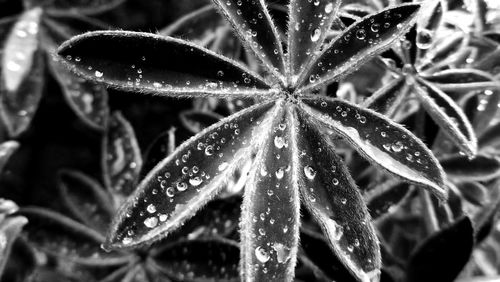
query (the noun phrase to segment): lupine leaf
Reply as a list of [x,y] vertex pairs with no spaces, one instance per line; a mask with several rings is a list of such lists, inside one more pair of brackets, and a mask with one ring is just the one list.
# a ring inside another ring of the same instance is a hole
[[294,142],[296,128],[292,121],[293,117],[289,110],[281,109],[265,133],[266,137],[265,141],[260,144],[262,148],[257,155],[245,188],[241,219],[241,262],[241,280],[246,281],[290,281],[294,278],[299,232],[299,210],[300,202],[296,176],[298,168],[295,159],[296,150]]
[[63,170],[59,172],[58,183],[58,187],[62,197],[63,203],[73,214],[79,220],[85,224],[104,234],[114,214],[114,208],[113,199],[107,194],[105,189],[99,184],[88,176],[78,171]]
[[[103,82],[109,86],[123,90],[173,96],[209,95],[216,96],[247,96],[268,93],[265,89],[269,88],[263,80],[235,62],[196,45],[177,39],[146,33],[119,31],[100,31],[88,33],[75,37],[61,45],[58,52],[64,62],[70,66],[74,71],[93,81]],[[198,66],[193,70],[192,65]]]
[[69,71],[65,66],[55,60],[49,59],[49,65],[54,76],[58,81],[61,86],[65,98],[69,105],[81,120],[92,128],[103,130],[106,126],[109,109],[108,108],[108,94],[105,88],[101,85],[89,82],[82,78],[77,76]]
[[276,28],[270,16],[264,0],[213,0],[221,12],[228,20],[232,24],[235,31],[248,48],[252,50],[257,57],[263,62],[269,72],[273,73],[276,77],[280,78],[280,73],[284,73],[284,58],[283,51]]
[[217,29],[226,24],[223,17],[219,15],[213,5],[207,5],[183,16],[159,32],[160,35],[167,36],[179,37],[183,39],[192,41],[202,45],[208,41],[207,37],[210,37],[217,33]]
[[390,180],[376,186],[373,190],[371,190],[367,193],[366,200],[369,212],[372,218],[377,218],[389,212],[390,213],[391,208],[395,207],[403,200],[410,190],[409,184],[407,183],[396,180]]
[[421,244],[416,251],[410,258],[407,270],[407,281],[411,282],[422,281],[454,281],[469,259],[471,254],[474,241],[472,223],[468,217],[464,217],[446,228],[438,232]]
[[327,83],[338,80],[354,70],[366,61],[389,47],[391,43],[408,30],[414,22],[418,10],[420,6],[413,4],[407,4],[385,10],[373,15],[367,16],[360,21],[352,25],[342,33],[323,50],[325,50],[318,58],[309,73],[298,81],[303,81],[307,79],[306,85],[303,91],[307,89],[316,88]]
[[10,135],[17,136],[26,130],[30,123],[38,106],[42,93],[44,81],[43,76],[44,60],[42,52],[38,49],[39,23],[42,12],[39,8],[27,11],[23,14],[12,28],[8,37],[5,43],[5,47],[2,53],[1,63],[0,90],[3,93],[1,103],[2,108],[1,113]]
[[27,224],[27,219],[22,216],[13,216],[15,217],[10,217],[4,220],[0,224],[0,239],[2,243],[0,253],[0,277],[1,279],[4,272],[5,267],[8,261],[15,241],[21,232],[22,228]]
[[491,75],[483,71],[472,69],[450,69],[434,73],[429,76],[422,76],[426,80],[434,83],[440,89],[444,91],[450,90],[453,91],[472,91],[491,88],[491,87],[495,87],[496,83]]
[[464,198],[469,202],[477,206],[481,206],[485,204],[487,201],[487,195],[488,191],[487,188],[483,185],[477,182],[461,182],[456,185],[459,190]]
[[[420,58],[424,57],[428,49],[431,48],[434,42],[434,38],[437,36],[436,31],[441,24],[442,19],[443,15],[443,10],[442,5],[440,0],[426,1],[422,8],[421,15],[418,19],[416,25],[417,27],[414,41],[416,49],[416,58]],[[411,60],[415,64],[415,58]]]
[[414,88],[418,98],[427,112],[436,123],[457,147],[469,156],[475,155],[477,151],[477,142],[475,134],[469,121],[459,106],[447,95],[433,85],[419,78],[418,83]]
[[500,122],[496,122],[498,123],[492,125],[483,132],[478,141],[478,144],[480,148],[495,147],[499,145],[500,143]]
[[374,112],[337,99],[322,98],[314,99],[307,98],[302,100],[310,107],[303,107],[320,122],[328,126],[348,142],[364,157],[374,164],[384,169],[388,172],[405,180],[426,187],[435,195],[442,200],[446,197],[446,190],[443,188],[444,184],[442,168],[427,147],[409,131],[398,125],[381,115]]
[[104,237],[95,231],[75,221],[60,214],[46,209],[33,207],[20,209],[19,214],[28,218],[29,224],[25,226],[26,235],[29,243],[46,253],[78,263],[90,265],[112,265],[121,264],[127,262],[130,258],[119,253],[115,252],[105,252],[99,247],[104,241]]
[[[475,108],[475,114],[472,121],[474,129],[478,138],[492,127],[492,123],[494,123],[497,116],[500,111],[498,104],[500,104],[500,91],[496,90],[492,91],[485,89],[483,98],[486,102],[486,104],[482,110],[483,111],[478,111],[477,105]],[[478,147],[481,148],[480,141],[478,141]],[[474,100],[470,99],[471,103]]]
[[42,0],[44,1],[36,0],[24,0],[25,4],[29,7],[34,7],[41,6],[46,9],[53,13],[57,12],[66,14],[69,13],[85,14],[90,15],[101,13],[112,9],[122,4],[125,0],[71,0]]
[[133,128],[130,124],[119,112],[115,112],[110,118],[107,131],[103,141],[103,168],[104,180],[107,188],[116,193],[127,197],[136,187],[137,181],[142,165],[142,159],[141,154]]
[[298,157],[299,168],[298,181],[303,201],[305,205],[322,228],[333,251],[339,259],[351,273],[361,281],[371,281],[380,275],[381,261],[380,252],[375,230],[371,224],[371,219],[357,187],[344,164],[336,152],[332,150],[331,146],[325,137],[320,134],[316,126],[320,126],[319,122],[310,117],[300,116],[299,121],[297,148],[300,153]]
[[461,33],[458,32],[443,38],[435,38],[432,48],[428,49],[424,57],[417,63],[420,68],[425,69],[434,66],[433,63],[440,63],[451,57],[455,54],[460,53],[467,45],[467,38]]
[[408,93],[408,87],[404,78],[405,77],[400,77],[393,80],[388,84],[379,89],[363,102],[363,106],[370,109],[385,115],[390,116],[395,112],[397,108]]
[[180,113],[180,119],[183,125],[190,131],[195,134],[201,131],[207,127],[219,121],[223,117],[215,113],[210,112],[193,110],[188,110],[190,111],[185,111]]
[[10,158],[18,148],[20,144],[16,141],[6,141],[0,144],[0,172],[2,172],[5,166],[8,162]]
[[311,60],[316,57],[316,52],[318,52],[325,39],[334,19],[336,18],[341,1],[339,0],[319,0],[314,2],[310,1],[292,0],[289,5],[288,42],[288,58],[290,66],[290,75],[299,75],[304,69]]
[[471,159],[470,159],[465,156],[456,155],[456,156],[447,157],[439,160],[448,177],[454,180],[471,181],[488,181],[500,175],[500,162],[497,158],[488,156],[478,155]]
[[172,244],[169,244],[159,250],[155,250],[156,254],[153,255],[154,263],[164,272],[170,277],[184,281],[239,281],[238,263],[239,261],[239,249],[237,243],[226,239],[205,239],[203,240],[194,240],[178,241]]
[[134,193],[122,207],[108,234],[107,245],[116,248],[128,248],[160,239],[178,227],[189,218],[208,201],[216,195],[227,178],[241,162],[251,156],[253,142],[258,133],[253,131],[255,123],[259,124],[274,104],[269,102],[257,105],[226,118],[196,135],[177,148],[175,152],[158,164],[144,179]]

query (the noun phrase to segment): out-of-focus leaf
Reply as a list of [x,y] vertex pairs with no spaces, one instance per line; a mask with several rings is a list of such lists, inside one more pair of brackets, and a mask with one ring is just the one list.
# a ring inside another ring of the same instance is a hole
[[262,148],[258,153],[251,169],[244,193],[241,221],[240,243],[241,253],[241,279],[245,281],[291,281],[294,277],[299,235],[299,216],[300,199],[296,179],[299,168],[295,158],[296,150],[294,142],[297,130],[293,122],[293,113],[286,109],[281,109],[263,134],[266,138],[257,145]]
[[409,131],[377,113],[337,99],[321,98],[323,99],[307,99],[303,100],[309,107],[303,109],[312,115],[321,123],[325,124],[347,141],[365,158],[390,173],[412,183],[425,187],[440,199],[446,198],[446,192],[444,188],[444,174],[440,165],[428,148],[416,137]]
[[408,264],[406,281],[410,282],[433,281],[454,281],[469,259],[471,255],[474,240],[472,224],[468,217],[464,217],[446,228],[438,232],[422,243],[412,255]]
[[498,88],[498,82],[495,82],[493,77],[489,74],[485,72],[480,70],[470,69],[449,69],[438,72],[431,74],[433,75],[425,76],[424,74],[423,78],[433,83],[440,89],[444,91],[457,91],[464,92],[482,90],[480,89]]
[[267,102],[249,108],[224,119],[201,132],[177,148],[175,152],[161,162],[144,178],[135,192],[122,207],[115,219],[107,238],[107,246],[117,248],[129,248],[159,239],[177,228],[220,191],[222,185],[232,173],[242,162],[250,157],[255,143],[261,133],[253,130],[256,124],[261,124],[275,103]]
[[289,71],[291,75],[299,75],[300,72],[307,71],[307,66],[309,62],[315,59],[316,55],[323,43],[331,26],[333,21],[336,17],[340,4],[341,0],[319,0],[314,2],[310,1],[292,0],[289,5],[290,17],[288,25],[288,53],[292,55],[287,56],[289,61],[290,67]]
[[81,14],[92,15],[104,12],[112,9],[122,4],[126,0],[59,0],[23,0],[23,1],[27,7],[38,7],[40,6],[48,10],[52,13],[60,13],[64,14],[71,13]]
[[232,281],[239,281],[238,265],[240,252],[237,243],[226,239],[206,239],[202,240],[193,240],[179,241],[168,245],[156,251],[153,256],[154,262],[163,272],[177,280],[188,281],[219,281],[223,282]]
[[339,260],[331,249],[328,243],[320,237],[311,236],[311,235],[303,232],[300,237],[301,247],[299,254],[299,258],[305,265],[313,270],[314,274],[319,281],[335,281],[352,282],[357,281],[343,265]]
[[105,252],[100,247],[104,241],[104,237],[95,231],[75,221],[60,214],[46,209],[33,207],[20,209],[19,214],[25,216],[29,222],[24,229],[27,239],[31,245],[44,252],[67,260],[83,264],[92,265],[115,265],[127,262],[130,258],[119,253],[115,252]]
[[262,0],[213,0],[219,10],[228,20],[231,24],[243,43],[261,60],[268,71],[272,73],[279,79],[285,68],[283,50],[282,46],[280,42],[278,33],[268,11],[266,3]]
[[396,206],[403,200],[410,190],[409,183],[401,182],[397,180],[389,180],[377,186],[373,189],[369,191],[365,197],[371,217],[375,219],[389,212],[392,208]]
[[186,222],[184,226],[180,228],[179,233],[182,234],[187,234],[187,239],[194,239],[218,236],[225,237],[229,235],[237,229],[241,212],[241,200],[239,196],[234,196],[229,198],[219,199],[210,202],[198,213],[192,218]]
[[41,97],[44,83],[43,71],[44,67],[44,56],[39,48],[39,24],[42,13],[42,9],[36,8],[23,13],[11,30],[2,53],[1,64],[0,88],[1,98],[1,114],[4,121],[11,136],[17,136],[26,130],[30,123],[34,115]]
[[[99,31],[87,33],[76,37],[62,44],[58,51],[61,59],[76,72],[93,81],[103,82],[112,87],[123,90],[172,96],[212,95],[220,97],[241,95],[248,96],[268,93],[269,86],[260,78],[235,62],[196,45],[177,39],[146,33],[119,31]],[[192,69],[193,64],[198,67]]]
[[103,140],[103,171],[105,184],[108,189],[124,196],[128,196],[135,188],[142,165],[142,160],[141,153],[135,135],[133,128],[130,124],[119,112],[115,112],[110,118],[108,125],[107,133]]
[[199,132],[223,118],[223,117],[215,113],[210,112],[206,112],[194,110],[185,111],[180,113],[180,119],[183,125],[190,131],[195,134]]
[[419,78],[418,83],[414,88],[418,98],[427,112],[449,139],[452,142],[461,150],[470,157],[474,156],[477,152],[477,140],[474,132],[472,126],[460,107],[447,95],[433,85]]
[[172,36],[181,38],[185,40],[193,41],[201,45],[211,40],[207,38],[213,37],[219,28],[226,25],[224,18],[219,15],[213,5],[207,5],[203,7],[185,15],[160,31],[159,34],[166,36]]
[[404,77],[400,77],[393,80],[388,84],[379,89],[363,102],[363,106],[370,109],[380,113],[388,116],[392,116],[401,102],[406,96],[409,90]]
[[330,82],[335,81],[353,71],[363,63],[389,47],[391,43],[406,32],[414,22],[418,10],[420,6],[413,4],[407,4],[380,11],[379,13],[365,17],[360,21],[352,25],[340,35],[324,49],[323,53],[319,56],[311,70],[299,79],[300,82],[305,81],[307,85],[301,90],[304,91],[317,88]]
[[103,86],[89,82],[82,78],[77,76],[69,71],[66,67],[59,62],[49,59],[52,73],[58,81],[62,88],[64,96],[69,105],[83,122],[91,127],[102,131],[106,126],[109,109],[108,108],[108,94],[106,90]]
[[0,144],[0,172],[4,170],[3,169],[9,160],[12,155],[17,149],[19,147],[19,143],[16,141],[6,141]]
[[332,249],[337,257],[351,273],[361,281],[368,281],[375,280],[380,275],[381,259],[377,236],[371,223],[371,219],[358,189],[344,164],[335,151],[331,150],[331,146],[325,137],[320,134],[316,126],[322,126],[314,118],[301,116],[296,135],[300,136],[297,142],[297,149],[300,154],[298,158],[298,180],[303,202],[321,227]]
[[497,124],[492,125],[486,129],[484,133],[479,137],[478,142],[478,146],[481,148],[496,147],[499,145],[500,141],[500,122],[495,123]]
[[14,243],[16,239],[20,233],[22,229],[27,223],[27,219],[22,216],[13,216],[15,217],[10,217],[4,220],[0,223],[0,278],[1,278],[8,260]]
[[493,157],[478,155],[471,159],[465,156],[458,155],[440,159],[440,162],[448,177],[453,180],[462,181],[488,181],[500,175],[500,161]]
[[113,200],[106,192],[102,186],[88,176],[80,172],[74,171],[64,170],[59,173],[58,184],[64,205],[71,211],[76,218],[85,224],[104,234],[114,214],[114,205]]
[[11,251],[3,271],[0,275],[1,281],[28,281],[28,277],[33,277],[33,273],[37,265],[34,249],[21,237],[18,237],[13,244]]
[[[492,123],[494,123],[496,118],[500,112],[500,108],[498,106],[500,103],[500,91],[496,90],[486,90],[483,92],[484,96],[480,98],[480,102],[484,107],[481,112],[477,106],[476,106],[474,110],[474,115],[473,124],[475,132],[479,139],[481,139],[481,136],[492,127]],[[478,140],[478,146],[481,150],[481,140]],[[471,97],[470,101],[473,101]],[[484,104],[482,103],[487,102]]]
[[456,185],[463,197],[468,201],[473,204],[477,206],[481,206],[485,204],[486,203],[487,193],[488,192],[487,188],[483,185],[477,182],[461,182]]

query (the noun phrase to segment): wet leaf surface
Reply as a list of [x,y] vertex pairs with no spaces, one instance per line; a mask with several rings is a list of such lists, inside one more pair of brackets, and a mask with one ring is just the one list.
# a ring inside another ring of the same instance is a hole
[[298,181],[304,203],[321,227],[332,249],[337,257],[353,275],[361,281],[371,281],[380,275],[379,270],[381,266],[381,261],[377,238],[368,212],[357,187],[343,162],[331,148],[327,140],[328,136],[322,136],[316,127],[320,124],[311,117],[301,116],[299,122],[298,136],[303,136],[299,140],[297,146],[300,153],[298,157],[299,164]]
[[[104,82],[112,87],[124,90],[148,93],[161,93],[168,96],[214,95],[219,97],[241,95],[246,96],[267,93],[268,86],[256,75],[251,73],[237,63],[191,43],[172,38],[145,33],[118,31],[100,31],[87,33],[73,38],[65,43],[59,48],[58,53],[63,58],[65,63],[88,80]],[[200,66],[195,69],[190,67],[194,64]]]
[[340,100],[323,98],[316,100],[308,99],[303,101],[311,108],[305,108],[311,115],[315,116],[317,121],[328,126],[348,142],[364,157],[374,164],[399,177],[427,188],[439,198],[444,198],[446,194],[443,184],[443,170],[427,147],[409,131],[372,111],[364,109]]
[[134,193],[123,206],[115,220],[108,238],[108,244],[116,247],[127,248],[159,239],[181,225],[185,220],[189,218],[218,192],[226,178],[240,165],[242,160],[250,157],[253,149],[252,139],[259,133],[253,126],[262,122],[274,103],[266,103],[249,108],[221,121],[188,140],[167,158],[160,162],[145,178]]
[[314,67],[307,73],[303,80],[307,80],[305,89],[315,88],[326,83],[338,80],[349,72],[353,71],[370,58],[388,48],[390,43],[406,32],[414,21],[414,20],[420,5],[408,4],[385,10],[373,15],[368,16],[360,21],[352,25],[342,33],[330,44],[326,47],[315,63]]
[[454,156],[441,159],[439,160],[448,177],[457,181],[463,180],[464,181],[487,181],[496,178],[500,173],[500,161],[494,157],[490,157],[479,155],[469,160],[466,156]]
[[254,281],[289,281],[293,279],[298,245],[299,207],[300,203],[297,182],[298,165],[295,159],[296,150],[295,146],[296,130],[292,111],[281,109],[276,115],[271,126],[267,127],[264,133],[266,137],[259,146],[263,148],[256,156],[255,164],[251,169],[249,179],[245,188],[241,220],[241,257],[242,279]]

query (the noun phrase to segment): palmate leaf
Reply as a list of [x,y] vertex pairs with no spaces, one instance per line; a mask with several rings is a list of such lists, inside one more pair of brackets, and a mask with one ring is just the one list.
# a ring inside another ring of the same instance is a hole
[[[177,39],[146,33],[119,31],[101,31],[87,33],[73,38],[60,46],[58,53],[64,62],[79,74],[92,81],[103,82],[109,86],[123,90],[174,96],[208,95],[222,97],[261,95],[269,93],[269,86],[259,77],[235,62],[196,45]],[[198,66],[193,70],[192,65]]]
[[470,157],[474,156],[477,152],[477,140],[471,124],[461,109],[451,98],[436,87],[422,79],[418,79],[418,84],[414,87],[416,95],[421,102],[423,106],[431,117],[439,126],[442,129],[444,134],[449,137],[451,142],[452,142],[461,150]]
[[42,52],[39,49],[38,36],[39,38],[39,26],[42,13],[41,9],[38,8],[27,11],[22,14],[12,28],[4,44],[4,49],[1,55],[0,93],[2,93],[1,102],[1,114],[4,121],[11,136],[16,136],[23,132],[29,125],[40,100],[43,88],[43,76],[44,60]]
[[267,129],[265,141],[260,144],[263,148],[257,155],[245,188],[241,219],[241,269],[243,281],[291,281],[294,277],[299,234],[299,209],[300,205],[297,178],[297,163],[294,159],[297,152],[293,143],[296,138],[295,128],[291,111],[282,108],[274,119],[273,124]]
[[260,132],[254,132],[254,126],[260,124],[274,104],[268,102],[249,108],[222,120],[216,124],[208,128],[178,147],[176,151],[157,165],[145,178],[131,197],[127,201],[121,209],[112,226],[107,239],[107,247],[129,248],[155,240],[165,236],[180,225],[217,194],[227,177],[245,160],[251,157],[255,140]]
[[284,73],[285,65],[283,51],[277,30],[271,18],[264,0],[213,0],[221,12],[233,26],[233,28],[247,48],[253,51],[257,58],[262,62],[269,72],[274,74],[278,79],[282,79],[282,74]]
[[341,0],[319,0],[314,2],[310,1],[292,0],[289,5],[288,42],[288,54],[287,58],[289,62],[290,70],[290,75],[300,75],[300,72],[304,71],[304,65],[307,65],[309,61],[314,59],[316,54],[323,43],[332,24],[337,15]]
[[119,112],[115,112],[110,118],[108,125],[107,131],[103,139],[102,149],[103,153],[102,159],[103,175],[104,181],[108,189],[116,194],[120,194],[127,197],[135,188],[142,166],[142,157],[134,131],[130,124]]
[[239,281],[238,263],[240,250],[237,243],[226,239],[213,238],[211,239],[178,241],[156,250],[152,256],[153,262],[157,268],[168,276],[180,281],[219,281],[223,282],[234,281]]
[[297,149],[300,153],[298,160],[299,165],[298,180],[303,202],[318,222],[326,236],[335,254],[351,273],[361,281],[371,281],[379,276],[379,270],[381,266],[381,259],[375,230],[371,224],[371,219],[357,187],[344,164],[327,140],[316,128],[321,125],[313,116],[299,116],[300,126],[297,130],[297,135],[302,137],[298,139]]
[[368,16],[355,23],[343,32],[325,48],[323,52],[317,59],[309,72],[299,78],[300,82],[304,81],[307,84],[301,90],[302,92],[319,87],[323,85],[337,80],[353,71],[362,64],[377,54],[388,48],[392,42],[405,33],[410,28],[414,21],[420,6],[415,4],[408,4],[385,10],[373,15]]
[[326,125],[352,145],[366,159],[390,173],[412,183],[418,184],[428,189],[436,196],[441,199],[446,198],[446,192],[444,188],[444,174],[441,167],[433,155],[423,143],[409,131],[391,121],[385,117],[370,110],[364,109],[344,101],[325,97],[320,99],[308,98],[303,100],[307,106],[303,107],[305,111],[314,117],[318,122]]
[[24,216],[29,219],[29,224],[25,226],[26,238],[31,245],[49,254],[77,263],[89,265],[116,265],[125,263],[132,258],[125,256],[118,252],[105,252],[100,247],[104,240],[102,235],[90,228],[58,213],[46,209],[34,207],[21,208],[19,214]]

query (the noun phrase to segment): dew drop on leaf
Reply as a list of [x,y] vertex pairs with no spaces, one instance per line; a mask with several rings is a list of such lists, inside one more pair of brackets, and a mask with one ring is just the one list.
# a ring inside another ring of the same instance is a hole
[[304,168],[304,172],[306,176],[309,180],[313,180],[314,179],[316,175],[316,171],[310,166],[305,166]]
[[432,31],[431,31],[427,29],[420,29],[417,31],[416,46],[420,49],[425,50],[430,48],[432,44],[433,40],[433,38]]
[[321,30],[318,28],[316,28],[316,30],[315,28],[311,34],[311,41],[314,42],[318,41],[321,35]]
[[258,247],[256,248],[255,249],[255,255],[258,261],[261,261],[259,262],[263,263],[267,262],[270,258],[270,256],[266,250],[265,251],[262,247]]

